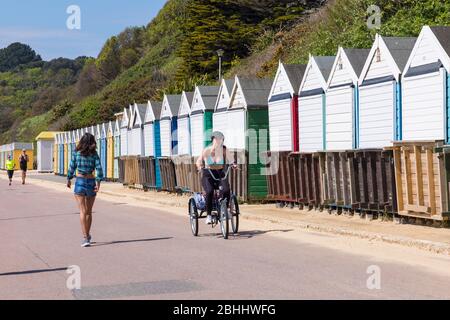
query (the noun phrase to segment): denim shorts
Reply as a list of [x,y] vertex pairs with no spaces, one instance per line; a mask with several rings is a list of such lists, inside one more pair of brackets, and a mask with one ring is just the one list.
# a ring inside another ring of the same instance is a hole
[[98,194],[94,191],[94,189],[96,185],[96,180],[92,179],[77,177],[76,180],[74,191],[75,194],[81,196],[94,197]]

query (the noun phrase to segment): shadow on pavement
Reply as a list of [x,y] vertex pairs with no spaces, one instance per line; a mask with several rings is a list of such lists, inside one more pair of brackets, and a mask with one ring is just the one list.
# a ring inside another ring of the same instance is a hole
[[[236,234],[230,233],[229,236],[229,240],[249,239],[253,237],[270,233],[284,233],[294,231],[294,229],[277,229],[275,230],[254,230],[240,231]],[[219,232],[217,233],[211,233],[199,234],[199,237],[211,237],[222,238],[222,234]]]
[[24,271],[20,271],[4,273],[0,273],[0,277],[3,276],[7,276],[22,275],[39,273],[52,272],[59,271],[63,271],[67,270],[67,266],[63,268],[44,269],[30,270]]
[[40,215],[30,216],[18,217],[14,217],[0,218],[0,221],[19,220],[30,219],[43,218],[54,217],[70,215],[79,215],[79,213],[78,212],[74,212],[72,213],[64,213],[56,214]]
[[162,237],[158,238],[154,238],[142,239],[126,240],[122,240],[107,242],[92,242],[92,247],[102,246],[109,245],[120,244],[127,243],[144,242],[157,241],[162,240],[166,240],[173,239],[173,237]]

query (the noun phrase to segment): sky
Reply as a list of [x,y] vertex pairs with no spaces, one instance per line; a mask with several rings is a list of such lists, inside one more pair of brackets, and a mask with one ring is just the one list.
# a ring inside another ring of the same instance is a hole
[[[14,42],[20,42],[30,45],[44,60],[48,60],[60,57],[73,58],[80,56],[97,56],[106,40],[111,36],[116,35],[129,26],[140,26],[147,25],[163,6],[167,0],[39,0],[0,0],[0,48],[3,48]],[[74,5],[79,8],[80,16],[76,15],[77,11],[72,10],[67,14],[68,8]],[[71,30],[67,25],[68,20]]]

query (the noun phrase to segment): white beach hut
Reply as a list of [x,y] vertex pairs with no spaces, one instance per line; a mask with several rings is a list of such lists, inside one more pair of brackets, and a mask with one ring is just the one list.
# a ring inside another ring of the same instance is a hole
[[178,151],[178,155],[191,155],[191,136],[190,115],[194,92],[187,92],[183,91],[179,108],[177,120],[177,129]]
[[214,108],[218,97],[219,90],[219,86],[196,86],[190,115],[191,139],[191,146],[192,156],[199,157],[204,147],[210,144],[211,140],[212,127],[213,127],[212,121]]
[[326,103],[325,93],[327,86],[327,81],[335,60],[335,56],[314,56],[310,55],[306,71],[299,89],[298,126],[299,124],[299,150],[302,152],[313,152],[325,149],[325,136],[324,132],[325,128],[324,118]]
[[402,81],[402,119],[401,123],[403,140],[448,140],[450,92],[449,86],[450,80],[450,27],[434,27],[424,26],[420,33],[403,72]]
[[298,151],[299,142],[298,137],[298,91],[306,69],[306,65],[284,64],[280,62],[272,86],[268,100],[269,122],[269,127],[270,147],[271,151]]
[[234,83],[234,79],[227,80],[223,79],[221,83],[214,110],[213,117],[213,131],[219,131],[226,135],[228,128],[228,115],[226,112],[228,109],[230,102],[231,92],[233,88]]
[[325,127],[325,146],[327,150],[343,150],[355,148],[358,142],[357,131],[358,133],[357,123],[358,97],[358,79],[369,53],[370,49],[347,49],[340,47],[336,56],[327,84],[326,96]]
[[177,147],[177,121],[178,113],[181,101],[181,95],[165,95],[163,100],[161,113],[160,126],[161,156],[165,157],[169,156],[178,155]]
[[383,37],[377,34],[373,45],[365,64],[359,79],[359,101],[358,124],[359,148],[382,148],[392,144],[392,141],[401,140],[401,75],[417,38],[409,37]]
[[127,156],[128,154],[128,127],[129,123],[130,115],[129,109],[125,108],[120,122],[120,147],[121,153],[120,151],[121,156]]

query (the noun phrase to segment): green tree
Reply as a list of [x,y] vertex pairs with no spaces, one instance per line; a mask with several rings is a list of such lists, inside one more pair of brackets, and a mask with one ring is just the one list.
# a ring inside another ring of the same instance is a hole
[[4,49],[0,49],[0,72],[12,70],[18,66],[42,61],[41,57],[33,50],[32,50],[30,46],[24,44],[18,43],[13,43]]

